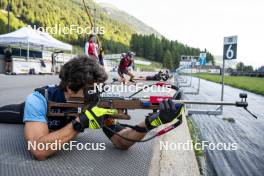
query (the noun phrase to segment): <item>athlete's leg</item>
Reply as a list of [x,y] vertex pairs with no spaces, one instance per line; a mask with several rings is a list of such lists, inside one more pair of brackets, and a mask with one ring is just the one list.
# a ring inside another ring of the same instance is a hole
[[125,74],[126,74],[125,70],[119,69],[118,68],[118,73],[120,77],[120,81],[123,82],[124,85],[126,83],[126,79],[124,75]]
[[135,76],[134,75],[132,72],[128,71],[127,72],[126,74],[129,76],[130,76],[130,80],[128,81],[132,82],[136,82],[133,80]]
[[147,75],[146,80],[150,80],[155,81],[155,76],[148,76]]
[[22,124],[23,122],[23,117],[24,103],[20,104],[16,104],[8,105],[1,107],[0,108],[0,123],[18,124]]
[[9,67],[9,63],[11,62],[6,61],[5,64],[5,72],[8,73],[10,72]]
[[8,67],[10,74],[12,72],[11,63],[12,62],[9,62]]
[[142,81],[146,81],[147,80],[146,77],[142,76],[137,77],[139,78],[135,78],[132,80],[136,80],[139,81],[137,80]]

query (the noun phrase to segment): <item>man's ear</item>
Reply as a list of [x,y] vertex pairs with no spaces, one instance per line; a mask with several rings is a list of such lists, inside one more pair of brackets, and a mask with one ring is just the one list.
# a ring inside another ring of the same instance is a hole
[[76,93],[77,95],[81,97],[85,96],[84,95],[83,89],[81,89],[77,92]]
[[70,94],[72,93],[72,91],[67,84],[66,88],[66,92]]

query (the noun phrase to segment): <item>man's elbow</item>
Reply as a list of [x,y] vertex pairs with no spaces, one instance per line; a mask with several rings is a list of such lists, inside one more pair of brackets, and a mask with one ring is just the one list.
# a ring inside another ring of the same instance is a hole
[[128,145],[115,145],[116,148],[120,150],[127,150],[132,146]]
[[123,150],[128,150],[131,146],[131,144],[130,144],[125,141],[123,141],[123,139],[118,138],[120,137],[114,137],[113,139],[112,137],[112,142],[114,146],[118,149]]
[[46,160],[48,158],[48,154],[42,151],[36,150],[32,151],[31,152],[31,153],[36,160],[41,161]]

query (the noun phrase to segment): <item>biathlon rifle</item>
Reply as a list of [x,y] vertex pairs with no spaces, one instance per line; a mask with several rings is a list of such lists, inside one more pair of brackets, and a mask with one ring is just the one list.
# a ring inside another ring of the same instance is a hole
[[[242,93],[240,95],[241,101],[233,102],[204,102],[198,101],[180,100],[176,100],[180,92],[177,87],[171,85],[171,88],[176,90],[176,93],[172,97],[168,96],[151,96],[148,98],[138,98],[132,97],[142,91],[147,87],[145,87],[138,91],[128,97],[103,97],[97,96],[100,94],[85,95],[84,93],[84,98],[72,98],[66,103],[57,103],[49,101],[48,104],[48,112],[47,116],[63,116],[61,117],[70,116],[77,116],[86,111],[89,106],[97,105],[98,107],[118,110],[118,114],[114,116],[111,116],[111,118],[127,120],[131,119],[128,113],[128,109],[144,109],[153,110],[153,113],[157,113],[159,107],[159,103],[165,99],[172,98],[177,107],[180,104],[189,104],[212,105],[223,105],[241,107],[250,113],[253,117],[258,118],[247,109],[248,104],[246,100],[248,94]],[[110,128],[106,125],[103,126],[114,134],[128,141],[133,142],[145,142],[162,135],[178,127],[182,122],[182,115],[180,115],[175,122],[164,128],[158,131],[153,132],[152,136],[139,140],[135,140],[121,135],[117,132]],[[69,110],[63,113],[51,111],[58,108],[65,108]],[[124,127],[128,127],[133,129],[137,131],[136,126],[132,126],[127,124],[118,124]],[[151,85],[146,86],[150,87],[154,85],[161,86],[169,85],[166,83],[158,83]],[[183,111],[180,113],[184,113]]]
[[[89,96],[85,96],[85,98],[71,98],[65,103],[59,103],[48,101],[48,116],[76,116],[81,113],[85,111],[91,103],[91,98],[93,102],[92,101],[93,106],[97,105],[98,107],[110,109],[117,109],[119,113],[112,118],[127,120],[131,119],[128,113],[128,110],[135,109],[143,109],[152,110],[155,112],[158,110],[159,104],[162,101],[171,98],[175,104],[187,104],[210,105],[216,105],[231,106],[242,107],[254,117],[258,118],[248,110],[247,94],[245,93],[240,93],[241,101],[232,102],[214,101],[201,101],[179,100],[175,99],[180,92],[179,92],[178,88],[172,85],[171,88],[177,91],[173,96],[151,96],[148,98],[135,98],[134,96],[148,87],[155,86],[153,85],[160,86],[167,86],[170,84],[162,82],[159,82],[145,87],[133,94],[128,97],[110,97],[112,96],[104,97],[98,96],[100,93],[96,95]],[[70,110],[64,112],[55,112],[52,110],[58,108],[65,108]]]

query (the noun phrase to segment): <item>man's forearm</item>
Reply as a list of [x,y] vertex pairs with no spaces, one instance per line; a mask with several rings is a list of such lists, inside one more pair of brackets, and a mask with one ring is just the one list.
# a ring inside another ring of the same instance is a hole
[[38,141],[39,142],[46,143],[50,143],[60,140],[62,144],[68,142],[72,139],[78,135],[78,133],[77,131],[73,129],[73,127],[71,123],[70,123],[61,129],[50,133],[46,135],[39,138]]
[[[145,137],[146,133],[144,133],[138,132],[130,128],[126,128],[117,133],[126,138],[134,140],[140,140]],[[114,135],[111,139],[114,145],[118,148],[123,149],[127,149],[132,146],[135,142],[129,141],[120,137],[121,136]],[[142,122],[137,125],[144,128],[146,127],[145,122]]]
[[[60,150],[59,145],[62,146],[62,144],[66,143],[70,141],[75,137],[79,134],[78,133],[77,131],[73,129],[73,127],[71,123],[69,123],[69,124],[62,128],[62,129],[55,131],[43,136],[36,140],[37,145],[38,144],[41,143],[45,145],[46,144],[51,143],[53,144],[54,142],[57,146],[56,147],[57,150],[52,150],[50,144],[48,148],[45,148],[45,150],[39,150],[37,151],[39,155],[44,157],[45,158],[54,154],[59,150]],[[48,146],[47,144],[46,146]]]

